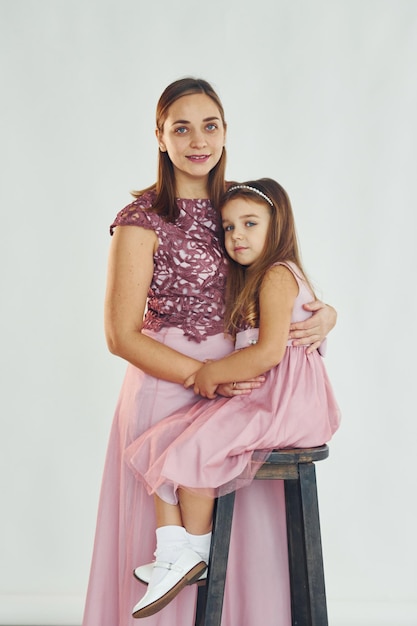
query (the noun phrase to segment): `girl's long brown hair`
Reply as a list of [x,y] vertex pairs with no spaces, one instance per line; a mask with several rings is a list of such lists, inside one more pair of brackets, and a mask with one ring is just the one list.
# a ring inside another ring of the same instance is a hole
[[[174,168],[167,152],[159,151],[157,179],[155,183],[144,190],[131,192],[134,197],[138,197],[148,191],[156,191],[156,199],[151,210],[159,214],[169,222],[173,222],[178,216],[178,208],[176,202],[176,192]],[[169,109],[174,102],[183,96],[195,94],[205,94],[213,100],[219,110],[224,128],[226,128],[226,124],[223,106],[217,94],[209,83],[202,79],[187,77],[171,83],[163,92],[158,102],[156,112],[156,125],[160,133],[162,133]],[[208,187],[208,195],[213,206],[217,208],[225,188],[226,151],[224,147],[222,155],[217,165],[209,172]]]
[[[249,198],[256,202],[265,204],[271,212],[271,217],[269,229],[263,253],[257,261],[247,267],[241,265],[229,258],[229,267],[226,288],[226,309],[225,318],[226,330],[235,336],[238,331],[246,327],[257,327],[259,323],[259,293],[264,278],[269,268],[277,262],[293,262],[302,273],[301,277],[306,280],[314,296],[313,290],[305,275],[301,261],[293,213],[289,197],[281,185],[269,177],[256,180],[230,184],[229,190],[224,196],[220,205],[220,210],[229,200],[239,197]],[[272,201],[272,206],[258,194],[247,187],[258,189]]]

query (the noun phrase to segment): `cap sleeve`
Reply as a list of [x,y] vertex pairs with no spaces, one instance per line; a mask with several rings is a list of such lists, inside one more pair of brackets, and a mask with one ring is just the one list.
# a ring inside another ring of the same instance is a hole
[[146,193],[138,198],[133,202],[123,208],[117,215],[110,227],[110,234],[113,235],[114,229],[118,226],[132,225],[154,230],[159,223],[161,218],[156,214],[148,210],[152,207],[154,196],[150,193]]

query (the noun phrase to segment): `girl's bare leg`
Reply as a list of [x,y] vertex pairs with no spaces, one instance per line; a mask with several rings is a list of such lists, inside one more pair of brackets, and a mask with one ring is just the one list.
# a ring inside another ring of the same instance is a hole
[[179,505],[172,505],[165,502],[155,495],[154,499],[156,518],[156,525],[158,528],[163,526],[174,525],[179,526],[183,526],[183,523],[181,515],[181,511]]
[[165,502],[155,495],[154,498],[156,518],[156,526],[159,527],[171,525],[184,526],[189,533],[197,535],[205,534],[211,531],[214,502],[213,498],[198,495],[187,490],[179,488],[178,492],[179,498],[179,505],[172,505]]
[[181,488],[178,491],[182,523],[189,534],[196,535],[203,535],[209,533],[212,528],[212,520],[214,503],[214,499],[206,496],[201,496]]

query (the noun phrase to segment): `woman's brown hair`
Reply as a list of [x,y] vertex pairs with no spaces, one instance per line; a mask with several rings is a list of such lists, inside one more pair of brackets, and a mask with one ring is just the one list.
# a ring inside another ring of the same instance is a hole
[[278,262],[293,262],[299,269],[314,295],[313,291],[305,276],[301,261],[293,213],[289,197],[281,185],[269,177],[242,183],[232,183],[221,201],[220,209],[230,200],[239,197],[249,198],[256,202],[265,204],[270,209],[271,217],[269,229],[263,252],[259,259],[249,266],[243,266],[229,258],[229,267],[226,288],[226,305],[225,322],[227,331],[235,336],[238,331],[246,327],[256,327],[259,323],[259,293],[264,277],[271,266]]
[[[173,222],[178,216],[178,209],[176,201],[175,175],[173,165],[167,153],[160,150],[158,160],[157,182],[144,190],[131,192],[134,197],[138,197],[148,191],[156,191],[156,197],[152,210],[162,216],[169,222]],[[205,94],[213,100],[219,110],[224,128],[226,125],[223,106],[217,94],[209,83],[202,79],[187,77],[171,83],[163,92],[158,102],[156,112],[156,127],[162,133],[169,109],[174,102],[183,96],[195,94]],[[225,186],[226,150],[224,147],[222,155],[216,166],[209,172],[208,187],[209,198],[213,206],[217,208],[224,193]]]

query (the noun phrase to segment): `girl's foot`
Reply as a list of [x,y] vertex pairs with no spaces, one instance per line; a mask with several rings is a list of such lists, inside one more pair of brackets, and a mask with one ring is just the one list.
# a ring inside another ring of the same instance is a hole
[[[166,570],[162,577],[160,576],[161,572],[158,572],[158,576],[151,576],[147,592],[134,608],[132,614],[134,618],[143,618],[154,614],[159,611],[175,598],[184,587],[196,581],[207,568],[207,564],[201,558],[201,556],[189,548],[184,548],[179,554],[178,558],[172,563],[161,561],[155,561],[153,568],[161,568]],[[153,582],[153,578],[157,578],[157,582]]]

